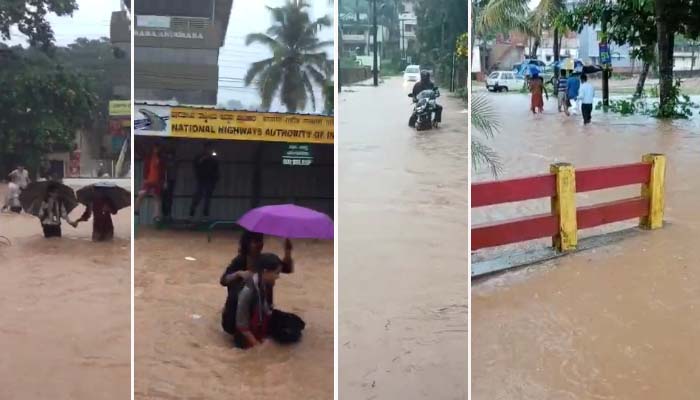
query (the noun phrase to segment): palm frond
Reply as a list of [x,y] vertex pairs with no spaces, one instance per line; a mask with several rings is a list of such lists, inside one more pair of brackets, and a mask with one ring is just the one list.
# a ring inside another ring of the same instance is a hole
[[530,11],[526,0],[493,0],[488,2],[486,6],[481,10],[480,19],[477,24],[481,32],[494,29],[502,30],[519,29],[523,27],[523,23]]
[[273,99],[279,88],[282,77],[283,69],[279,64],[273,64],[262,72],[258,81],[259,91],[261,98],[261,105],[264,110],[269,110]]
[[472,137],[471,142],[471,149],[472,165],[475,170],[485,166],[489,169],[493,177],[496,178],[502,170],[502,166],[498,154],[492,149],[477,138]]
[[309,78],[306,72],[302,72],[302,82],[304,85],[307,92],[309,93],[313,110],[315,111],[316,109],[316,102],[312,84],[309,79]]
[[473,129],[477,130],[485,136],[489,138],[493,137],[500,129],[500,124],[498,118],[498,114],[484,95],[475,95],[472,97],[471,110],[471,123]]
[[256,76],[260,75],[265,69],[269,67],[277,60],[274,57],[255,62],[251,64],[247,71],[244,81],[245,85],[248,86],[252,83]]

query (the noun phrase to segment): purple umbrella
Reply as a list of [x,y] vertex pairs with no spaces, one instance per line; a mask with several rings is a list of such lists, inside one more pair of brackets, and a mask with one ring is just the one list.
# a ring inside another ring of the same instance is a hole
[[334,235],[334,224],[328,215],[307,208],[301,207],[291,204],[264,206],[250,210],[238,220],[238,224],[250,231],[287,238],[326,239],[333,239]]

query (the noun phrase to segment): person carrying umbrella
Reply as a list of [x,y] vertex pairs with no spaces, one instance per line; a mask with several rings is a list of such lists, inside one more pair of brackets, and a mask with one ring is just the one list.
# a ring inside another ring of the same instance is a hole
[[100,241],[107,241],[113,239],[114,233],[114,228],[111,215],[116,215],[119,209],[129,206],[130,200],[130,193],[124,189],[112,184],[103,183],[86,186],[78,191],[78,201],[86,205],[86,209],[79,219],[72,224],[76,228],[80,222],[88,221],[92,215],[93,219],[93,225],[92,240],[97,242]]
[[[72,199],[66,198],[65,192],[66,188],[73,194],[72,190],[63,185],[58,184],[54,182],[47,182],[44,196],[39,206],[38,210],[35,210],[35,214],[40,220],[45,238],[58,237],[62,237],[61,223],[61,219],[66,220],[69,224],[74,225],[68,214],[75,207],[74,194]],[[32,186],[28,186],[26,191],[22,194],[31,193]],[[40,185],[44,182],[33,184]]]

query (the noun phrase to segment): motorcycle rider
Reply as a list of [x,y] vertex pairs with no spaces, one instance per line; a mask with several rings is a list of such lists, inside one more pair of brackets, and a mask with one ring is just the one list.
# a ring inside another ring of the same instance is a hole
[[[435,86],[430,77],[430,73],[426,70],[422,70],[420,74],[420,80],[414,86],[412,92],[414,100],[415,100],[420,92],[424,90],[435,90]],[[435,116],[434,122],[441,123],[442,106],[436,103]],[[417,120],[417,116],[414,111],[409,120],[409,127],[414,128]]]

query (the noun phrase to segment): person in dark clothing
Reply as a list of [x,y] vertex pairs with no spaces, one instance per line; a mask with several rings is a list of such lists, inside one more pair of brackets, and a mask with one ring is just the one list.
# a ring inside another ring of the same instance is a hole
[[164,161],[165,165],[165,174],[164,185],[162,193],[162,212],[165,219],[171,219],[172,213],[172,206],[174,198],[174,194],[177,177],[177,166],[175,149],[172,149],[166,153]]
[[[414,100],[418,95],[418,94],[424,90],[434,90],[436,85],[431,81],[429,72],[424,70],[425,71],[421,71],[421,76],[420,80],[415,84],[413,88],[412,93]],[[435,121],[439,123],[441,122],[441,116],[443,107],[436,103],[435,117]],[[409,120],[409,127],[414,128],[417,120],[417,116],[414,112],[411,116]]]
[[194,170],[197,181],[197,187],[190,209],[190,217],[193,218],[200,201],[204,199],[204,207],[203,214],[206,219],[209,216],[210,204],[212,196],[219,178],[219,169],[218,162],[216,158],[216,154],[213,150],[211,143],[205,144],[203,153],[198,156],[194,161]]
[[[236,316],[239,293],[250,279],[254,276],[257,264],[264,246],[263,235],[258,233],[245,231],[241,237],[238,254],[232,261],[220,278],[220,284],[228,289],[227,299],[222,314],[222,329],[236,338]],[[297,341],[304,327],[304,323],[298,316],[277,310],[273,308],[272,312],[274,316],[271,320],[271,330],[275,333],[274,337],[279,342],[284,343]],[[280,272],[285,273],[293,273],[294,265],[292,258],[292,243],[286,239],[284,260],[280,260],[281,265]],[[273,285],[264,284],[264,296],[267,303],[273,306]]]
[[227,323],[224,328],[234,336],[234,342],[237,347],[245,349],[259,345],[268,337],[272,337],[276,341],[283,344],[294,343],[300,340],[305,323],[296,315],[275,310],[267,293],[275,284],[283,267],[282,260],[276,255],[268,253],[258,255],[255,264],[255,273],[244,281],[236,292],[235,300],[230,295],[226,305],[229,311],[223,315]]
[[47,195],[41,204],[38,216],[41,223],[45,238],[62,237],[61,223],[62,218],[72,225],[74,224],[68,215],[68,212],[64,203],[58,194],[58,189],[54,186],[50,185],[47,190]]
[[93,225],[92,240],[96,242],[113,240],[114,234],[114,228],[111,215],[117,215],[117,209],[109,198],[96,189],[97,194],[90,205],[88,205],[80,218],[71,225],[77,228],[78,224],[89,220],[92,215],[93,218]]

